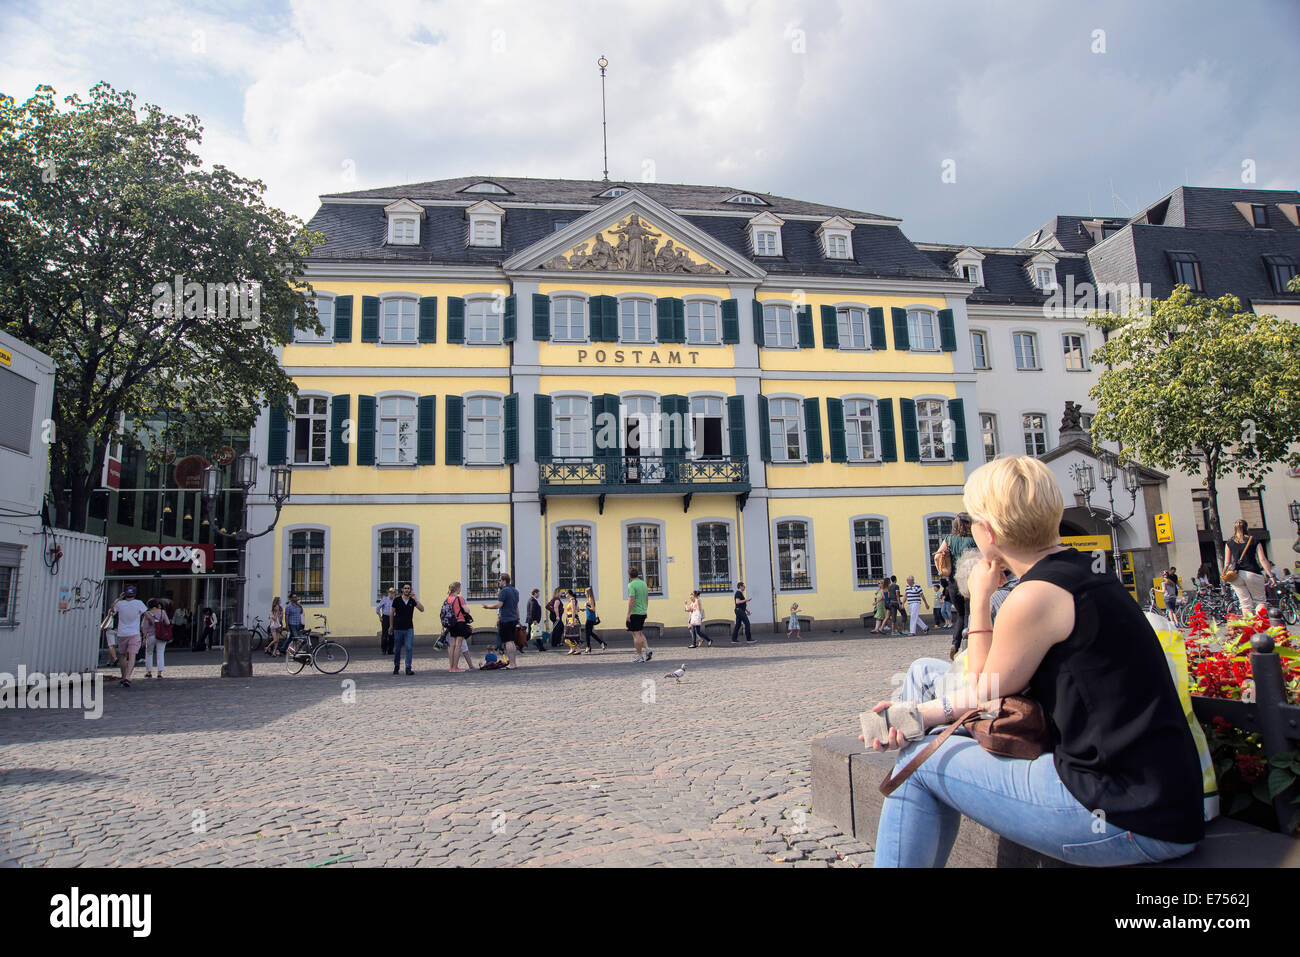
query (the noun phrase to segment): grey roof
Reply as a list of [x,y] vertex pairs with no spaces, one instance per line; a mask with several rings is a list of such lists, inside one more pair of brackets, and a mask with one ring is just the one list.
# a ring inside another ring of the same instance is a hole
[[1300,299],[1300,294],[1276,292],[1263,256],[1283,255],[1300,265],[1300,230],[1175,228],[1134,223],[1089,251],[1089,262],[1098,283],[1150,284],[1150,295],[1160,298],[1168,297],[1176,283],[1169,252],[1193,253],[1199,263],[1204,294],[1214,298],[1230,293],[1241,299],[1247,308],[1253,300]]
[[1180,186],[1133,217],[1131,222],[1187,228],[1255,231],[1253,225],[1233,206],[1235,202],[1265,205],[1268,209],[1269,228],[1281,232],[1296,232],[1297,229],[1277,207],[1278,203],[1300,204],[1300,191],[1197,187]]
[[[1016,251],[998,247],[985,247],[944,244],[924,244],[928,247],[922,250],[936,265],[950,275],[956,254],[967,248],[976,249],[986,257],[981,262],[984,284],[973,291],[967,302],[978,304],[1041,305],[1049,298],[1049,294],[1037,288],[1031,281],[1027,267],[1030,260],[1045,250],[1041,249]],[[1057,282],[1066,287],[1070,276],[1076,286],[1084,282],[1092,282],[1091,273],[1086,256],[1066,254],[1055,250],[1046,250],[1058,259],[1056,267]]]
[[1121,218],[1086,216],[1058,215],[1018,242],[1015,246],[1029,248],[1042,248],[1048,245],[1048,239],[1055,239],[1063,251],[1084,253],[1096,243],[1093,236],[1083,224],[1087,222],[1101,221],[1116,227],[1122,226],[1127,220]]
[[[588,204],[595,208],[612,200],[599,195],[613,187],[639,190],[671,209],[748,211],[753,215],[766,208],[777,214],[812,215],[830,217],[838,215],[848,218],[874,218],[897,221],[894,217],[780,197],[750,189],[720,186],[585,180],[484,176],[464,177],[374,189],[321,195],[322,201],[334,198],[433,200],[475,202],[484,199],[500,202],[532,204]],[[493,183],[507,190],[507,194],[462,192],[467,188],[482,182]],[[725,202],[740,193],[748,193],[768,202],[768,206],[746,205]]]
[[[581,209],[509,207],[504,218],[501,248],[467,246],[467,222],[463,206],[426,206],[418,246],[386,246],[387,221],[381,204],[330,203],[327,198],[307,225],[325,235],[327,242],[311,252],[311,261],[354,261],[496,266],[589,212]],[[951,272],[935,268],[930,259],[917,250],[896,225],[858,225],[852,232],[853,261],[826,259],[816,232],[821,222],[812,220],[787,220],[782,230],[782,257],[756,257],[751,253],[746,218],[718,215],[702,208],[699,213],[683,213],[684,219],[772,274],[955,280]],[[714,196],[732,196],[738,191],[711,187],[669,187],[633,184],[653,198],[672,206],[676,201],[662,189],[712,191]],[[523,180],[506,178],[466,177],[436,185],[457,184],[458,188],[487,180],[514,191],[522,183],[574,182]],[[533,202],[562,202],[563,191],[554,189],[530,194]],[[472,203],[481,199],[522,201],[522,197],[475,193],[458,196]],[[410,187],[397,187],[392,190],[372,191],[394,200],[410,193]],[[576,183],[588,199],[592,187],[610,185],[592,181]],[[818,206],[834,214],[862,215]],[[412,199],[442,198],[427,194],[415,194]],[[756,214],[760,208],[742,206]]]

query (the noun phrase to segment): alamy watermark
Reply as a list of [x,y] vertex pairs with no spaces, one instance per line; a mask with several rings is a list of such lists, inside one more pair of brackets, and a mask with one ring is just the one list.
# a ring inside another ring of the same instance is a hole
[[171,283],[159,282],[152,287],[152,313],[155,318],[167,318],[179,316],[190,318],[205,316],[212,318],[228,318],[242,320],[245,326],[255,326],[260,320],[261,283],[257,282],[201,283],[194,281],[186,282],[184,276],[178,272]]
[[1143,301],[1152,299],[1150,283],[1103,283],[1075,282],[1073,275],[1067,275],[1064,285],[1055,285],[1043,306],[1044,317],[1055,319],[1082,319],[1095,312],[1106,312],[1127,316],[1136,308],[1143,315],[1149,314],[1149,306]]
[[25,665],[20,665],[16,675],[0,671],[0,710],[81,710],[85,720],[98,720],[103,714],[103,674],[59,673],[47,675],[40,672],[28,673]]

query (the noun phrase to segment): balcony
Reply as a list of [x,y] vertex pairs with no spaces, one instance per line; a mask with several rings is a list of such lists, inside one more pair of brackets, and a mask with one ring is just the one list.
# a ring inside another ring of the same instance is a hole
[[689,511],[692,496],[697,493],[737,495],[739,504],[743,508],[751,490],[747,459],[743,456],[691,459],[669,456],[601,456],[586,458],[558,458],[539,463],[539,496],[543,513],[546,508],[546,497],[554,495],[593,495],[598,497],[598,509],[601,514],[608,494],[682,494],[684,511]]

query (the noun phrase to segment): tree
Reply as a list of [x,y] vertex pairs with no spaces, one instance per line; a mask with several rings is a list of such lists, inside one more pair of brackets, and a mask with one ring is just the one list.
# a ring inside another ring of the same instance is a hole
[[138,444],[154,420],[169,419],[156,444],[214,449],[225,430],[250,428],[265,400],[286,406],[297,389],[278,363],[277,347],[291,340],[295,328],[320,330],[310,287],[304,280],[305,258],[322,239],[296,219],[264,204],[262,182],[243,178],[220,165],[205,170],[193,150],[203,130],[196,116],[172,117],[151,104],[137,110],[134,95],[101,83],[90,89],[88,102],[72,94],[59,111],[52,88],[41,85],[23,105],[0,93],[0,321],[7,332],[53,356],[57,366],[51,449],[51,483],[59,526],[84,530],[90,492],[97,487],[106,449],[125,413],[127,440]]
[[1094,353],[1094,360],[1106,366],[1091,394],[1098,407],[1091,424],[1094,438],[1118,441],[1122,454],[1150,465],[1204,477],[1210,505],[1210,525],[1219,555],[1224,553],[1218,502],[1218,479],[1234,473],[1256,486],[1276,464],[1300,466],[1300,325],[1272,316],[1243,311],[1240,301],[1230,294],[1214,300],[1195,294],[1185,285],[1178,285],[1167,299],[1143,299],[1129,315],[1095,314],[1088,321],[1104,331],[1106,344]]

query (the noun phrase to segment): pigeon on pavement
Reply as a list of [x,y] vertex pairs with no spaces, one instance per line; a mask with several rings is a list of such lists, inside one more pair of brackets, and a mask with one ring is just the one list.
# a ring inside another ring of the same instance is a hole
[[665,675],[665,678],[670,677],[675,678],[678,684],[685,673],[686,665],[683,663],[678,669]]

